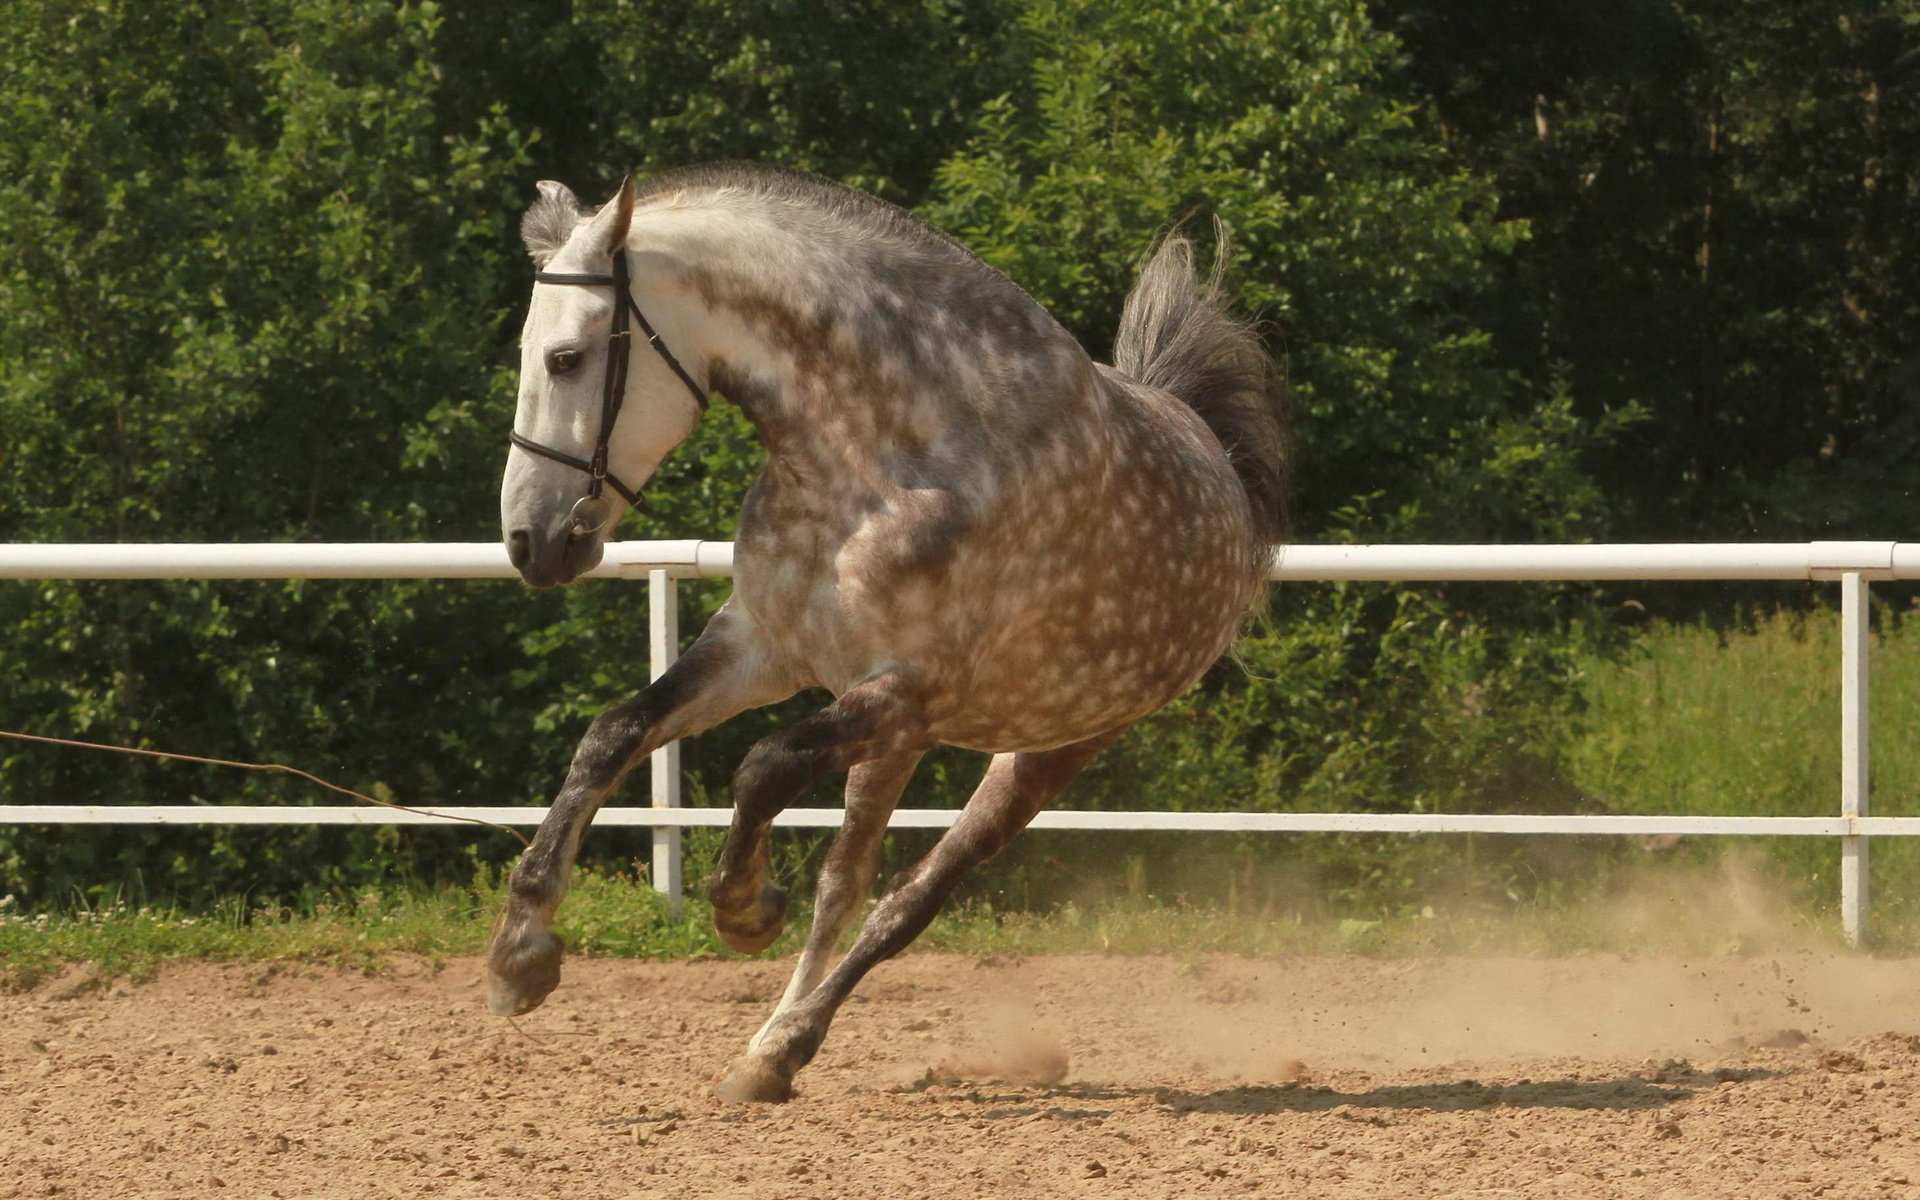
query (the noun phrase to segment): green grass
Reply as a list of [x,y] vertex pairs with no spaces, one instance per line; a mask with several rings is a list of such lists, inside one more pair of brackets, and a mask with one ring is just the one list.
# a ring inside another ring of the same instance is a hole
[[[1617,813],[1838,816],[1840,775],[1839,634],[1837,613],[1817,610],[1808,614],[1775,614],[1730,633],[1699,625],[1655,625],[1643,634],[1628,659],[1587,663],[1587,710],[1565,760],[1566,775],[1577,788]],[[1871,810],[1875,815],[1914,815],[1920,809],[1920,694],[1920,622],[1883,622],[1870,648]],[[1873,914],[1878,923],[1910,924],[1920,919],[1920,847],[1904,837],[1873,842]],[[1766,850],[1788,881],[1825,908],[1836,902],[1838,847],[1831,839],[1769,839]]]
[[[1727,634],[1699,625],[1657,625],[1643,635],[1628,660],[1588,663],[1588,712],[1568,763],[1570,777],[1583,789],[1606,798],[1615,811],[1763,815],[1836,815],[1838,810],[1840,650],[1836,615],[1816,612],[1763,617],[1749,631]],[[1870,656],[1874,812],[1887,816],[1920,813],[1920,741],[1906,735],[1920,720],[1920,622],[1875,635]]]
[[437,957],[474,951],[483,941],[484,921],[471,894],[444,892],[361,897],[357,904],[317,904],[305,911],[249,910],[239,901],[220,904],[210,913],[184,913],[170,908],[113,904],[58,913],[15,914],[0,908],[0,985],[29,986],[71,963],[91,963],[102,977],[143,975],[165,960],[254,961],[305,960],[375,968],[394,952]]
[[[1420,906],[1366,916],[1310,915],[1301,911],[1232,912],[1223,907],[1168,903],[1144,896],[1116,898],[1084,909],[1070,904],[1047,914],[1003,912],[981,904],[963,905],[937,919],[914,950],[1001,956],[1075,952],[1274,955],[1559,954],[1595,952],[1729,954],[1777,949],[1838,947],[1839,935],[1830,922],[1791,911],[1767,885],[1763,868],[1747,864],[1734,869],[1664,866],[1610,881],[1605,893],[1494,907],[1468,902]],[[63,914],[17,914],[0,907],[0,987],[30,987],[74,963],[90,964],[85,981],[145,977],[169,960],[321,963],[373,972],[401,955],[440,959],[483,952],[504,895],[485,881],[471,888],[362,894],[345,903],[316,903],[300,909],[251,910],[233,904],[210,916],[115,904]],[[641,878],[583,872],[562,909],[558,927],[574,956],[685,959],[733,956],[716,940],[705,905],[690,900],[677,918]],[[795,953],[805,933],[808,913],[798,907],[769,957]],[[1888,932],[1902,945],[1920,945],[1920,926]]]
[[[217,905],[212,913],[186,912],[166,906],[139,906],[117,901],[60,912],[14,913],[8,899],[0,900],[0,986],[28,986],[75,962],[91,963],[102,977],[141,976],[168,959],[244,962],[294,960],[376,969],[396,953],[437,959],[482,952],[505,896],[496,880],[483,879],[465,888],[368,890],[346,898],[317,898],[292,907],[250,908],[237,900]],[[575,953],[604,956],[680,958],[715,954],[721,947],[693,905],[676,920],[660,895],[630,877],[581,873],[558,926]]]

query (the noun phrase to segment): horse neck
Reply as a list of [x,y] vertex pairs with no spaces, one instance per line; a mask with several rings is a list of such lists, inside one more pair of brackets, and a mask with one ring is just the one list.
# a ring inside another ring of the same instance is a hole
[[957,440],[1021,436],[1022,414],[993,411],[1010,392],[991,383],[995,377],[1026,380],[1051,368],[1091,373],[1082,353],[1036,304],[1017,312],[1017,290],[989,288],[963,272],[981,270],[957,254],[947,258],[923,248],[874,245],[829,229],[798,230],[750,220],[724,224],[685,219],[671,257],[702,330],[698,348],[713,388],[735,403],[756,427],[775,468],[803,478],[826,472],[843,477],[900,455],[933,453]]

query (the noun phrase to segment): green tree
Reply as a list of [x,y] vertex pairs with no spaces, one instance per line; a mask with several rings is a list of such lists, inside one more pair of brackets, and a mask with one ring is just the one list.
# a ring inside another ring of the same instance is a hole
[[[0,38],[11,67],[0,89],[0,397],[9,434],[0,451],[0,534],[10,539],[91,541],[459,539],[485,535],[492,491],[458,419],[507,391],[496,350],[525,139],[484,109],[443,125],[434,4],[147,4],[12,4]],[[416,795],[491,777],[519,795],[536,772],[510,703],[524,662],[504,614],[527,604],[505,587],[185,584],[0,588],[0,686],[7,727],[299,762],[365,789],[383,783]],[[206,884],[205,855],[256,886],[279,887],[371,851],[372,837],[160,834],[87,838],[5,830],[0,839],[0,887],[41,895],[146,869],[156,887]],[[282,801],[311,794],[282,780],[232,778],[6,745],[0,756],[12,797],[168,801],[233,794]],[[464,695],[446,684],[463,673],[473,684]]]
[[1159,228],[1198,213],[1219,215],[1235,240],[1232,261],[1243,303],[1267,322],[1283,362],[1300,445],[1298,489],[1303,525],[1318,537],[1356,515],[1370,538],[1574,538],[1597,528],[1602,511],[1574,456],[1594,439],[1545,389],[1515,388],[1459,302],[1487,285],[1492,269],[1526,237],[1525,224],[1497,221],[1491,184],[1459,164],[1403,78],[1398,42],[1373,28],[1360,5],[1338,0],[1273,7],[1191,3],[1116,5],[1036,0],[1022,14],[1020,46],[1029,63],[1021,87],[985,106],[972,140],[942,168],[940,195],[926,212],[1033,292],[1092,348],[1103,351],[1134,267]]
[[1412,74],[1432,93],[1463,158],[1499,183],[1503,214],[1530,222],[1535,236],[1506,261],[1497,285],[1474,296],[1473,312],[1498,335],[1499,358],[1536,382],[1560,378],[1586,419],[1637,408],[1647,418],[1592,461],[1629,537],[1661,539],[1893,537],[1917,515],[1907,466],[1920,446],[1920,265],[1911,231],[1920,226],[1920,8],[1910,2],[1706,3],[1636,0],[1624,6],[1539,5],[1496,8],[1385,0],[1379,18],[1407,40]]
[[[401,5],[345,0],[147,5],[13,2],[0,41],[15,69],[1,82],[0,403],[11,435],[0,451],[0,534],[14,540],[491,540],[512,390],[513,341],[530,274],[514,230],[536,177],[610,187],[623,170],[717,155],[773,158],[851,178],[911,203],[943,152],[945,125],[990,83],[991,11],[982,5],[849,6],[797,17],[781,5]],[[272,585],[246,583],[16,587],[0,590],[0,725],[235,757],[289,760],[356,787],[419,801],[534,801],[549,792],[588,713],[645,680],[643,603],[632,589],[595,586],[539,597],[508,584]],[[460,873],[471,835],[159,832],[58,836],[0,831],[0,887],[42,898],[145,874],[156,890],[288,890],[405,870]],[[293,802],[313,793],[278,777],[224,776],[4,744],[0,767],[10,797],[159,803],[208,798]],[[626,532],[726,536],[758,449],[736,414],[712,420],[659,484],[659,517]],[[704,751],[730,762],[753,725]]]

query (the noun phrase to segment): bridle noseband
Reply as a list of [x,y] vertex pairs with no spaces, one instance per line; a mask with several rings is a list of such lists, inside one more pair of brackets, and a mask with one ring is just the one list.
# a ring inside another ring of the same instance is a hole
[[576,286],[612,286],[615,294],[615,309],[609,337],[600,424],[591,458],[585,460],[531,440],[515,430],[509,433],[512,444],[529,452],[589,474],[588,493],[574,504],[570,514],[570,538],[585,538],[607,526],[612,510],[602,494],[603,484],[610,487],[634,508],[647,511],[642,497],[607,471],[610,438],[625,397],[625,385],[631,350],[629,314],[645,335],[650,345],[686,386],[702,413],[709,407],[706,394],[666,346],[635,302],[630,287],[626,252],[624,248],[613,257],[611,274],[536,272],[535,283]]

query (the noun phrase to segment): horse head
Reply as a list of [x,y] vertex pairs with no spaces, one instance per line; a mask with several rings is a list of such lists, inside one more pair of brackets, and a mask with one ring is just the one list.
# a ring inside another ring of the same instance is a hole
[[[501,491],[502,531],[511,562],[527,582],[539,588],[567,583],[599,563],[606,536],[668,453],[691,433],[705,405],[705,393],[657,336],[634,296],[627,249],[636,200],[630,176],[609,203],[589,211],[561,183],[541,182],[539,197],[523,219],[522,234],[538,272],[521,340],[521,370],[512,443]],[[629,313],[657,352],[630,357]]]

